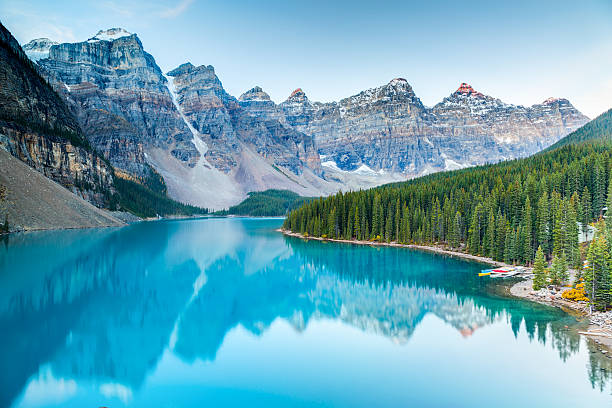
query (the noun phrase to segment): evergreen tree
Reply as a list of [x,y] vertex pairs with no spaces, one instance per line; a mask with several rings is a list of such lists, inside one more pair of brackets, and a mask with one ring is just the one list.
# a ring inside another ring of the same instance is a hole
[[394,212],[391,207],[390,205],[388,210],[388,212],[387,210],[388,216],[386,217],[385,226],[385,230],[384,237],[386,242],[390,242],[392,240],[393,226],[394,224],[393,219],[394,218],[390,215],[395,213]]
[[455,248],[459,247],[460,243],[462,239],[462,234],[463,222],[461,214],[459,211],[457,211],[454,218],[450,243],[451,247]]
[[532,232],[532,227],[531,206],[529,197],[527,197],[525,203],[524,213],[523,220],[523,261],[530,264],[533,259]]
[[550,225],[550,219],[549,206],[548,195],[545,191],[538,201],[536,223],[537,227],[537,243],[542,249],[546,256],[550,253],[549,241],[550,243],[550,234],[551,230]]
[[598,158],[595,160],[595,164],[593,174],[593,206],[594,216],[597,220],[601,216],[602,210],[605,205],[606,189],[607,191],[608,186],[605,181],[606,176],[604,167],[601,159]]
[[573,205],[574,200],[571,199],[567,210],[565,223],[566,243],[564,254],[567,254],[567,260],[570,265],[577,268],[581,266],[579,239],[579,229],[577,221],[577,215]]
[[580,220],[582,227],[582,233],[586,235],[588,228],[589,224],[593,218],[592,201],[591,195],[587,186],[585,186],[582,195],[581,199],[582,207],[582,216]]
[[481,232],[481,223],[480,214],[482,207],[480,203],[479,203],[474,211],[468,234],[469,234],[470,238],[469,245],[469,249],[470,253],[475,254],[479,254],[481,243],[481,238],[480,240]]
[[607,198],[605,215],[604,215],[606,222],[605,222],[607,237],[608,242],[612,242],[612,171],[611,169],[609,180]]
[[534,273],[533,284],[533,289],[538,290],[546,286],[546,269],[547,265],[542,248],[538,247],[535,257],[533,273]]
[[484,247],[485,253],[484,251],[485,256],[493,258],[494,254],[494,249],[496,244],[495,239],[495,218],[492,210],[490,210],[487,224],[485,236]]
[[612,302],[612,295],[611,291],[612,285],[610,247],[607,240],[603,234],[598,234],[594,239],[590,245],[587,257],[588,265],[585,275],[585,288],[591,300],[592,305],[598,310],[604,310]]
[[555,285],[560,285],[568,282],[569,276],[567,266],[566,258],[564,253],[559,254],[555,254],[553,257],[550,274],[551,279],[551,283]]
[[361,221],[359,213],[359,208],[357,205],[355,209],[354,231],[354,237],[358,240],[364,239],[362,238],[361,229]]
[[566,227],[565,223],[566,219],[565,210],[565,204],[563,200],[561,200],[557,209],[555,216],[553,231],[553,253],[559,253],[564,251],[566,247]]

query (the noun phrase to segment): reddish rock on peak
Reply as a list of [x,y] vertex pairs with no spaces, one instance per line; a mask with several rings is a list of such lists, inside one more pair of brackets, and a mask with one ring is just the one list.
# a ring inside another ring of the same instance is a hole
[[466,95],[480,96],[484,96],[483,94],[473,89],[472,86],[466,83],[461,83],[460,87],[457,89],[456,93],[458,93]]
[[553,104],[559,102],[565,102],[569,103],[570,102],[566,100],[568,99],[561,98],[551,97],[549,98],[547,98],[543,103],[543,104],[548,105]]
[[293,97],[305,95],[305,94],[301,88],[298,88],[292,92],[289,98],[293,98]]

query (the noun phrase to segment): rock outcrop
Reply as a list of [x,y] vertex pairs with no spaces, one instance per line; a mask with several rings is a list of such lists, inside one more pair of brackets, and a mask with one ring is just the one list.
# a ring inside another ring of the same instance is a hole
[[42,77],[11,34],[0,23],[0,76],[1,80],[0,93],[0,146],[16,157],[46,176],[59,183],[98,206],[106,206],[113,191],[112,170],[101,158],[96,155],[85,138],[81,129],[64,102],[46,81]]
[[261,87],[257,86],[241,95],[238,100],[241,107],[246,110],[249,114],[262,119],[272,120],[276,120],[285,125],[287,124],[285,120],[284,112],[272,101],[267,93],[263,91]]
[[146,53],[138,37],[122,29],[116,28],[99,32],[87,41],[76,43],[67,43],[51,46],[48,57],[37,61],[69,103],[88,139],[115,167],[137,176],[146,176],[148,172],[145,155],[148,148],[154,147],[166,150],[186,166],[194,166],[199,155],[192,141],[192,136],[175,107],[167,87],[167,81],[151,55]]
[[50,48],[54,45],[60,44],[47,38],[39,38],[31,41],[23,46],[23,50],[32,61],[37,61],[44,58],[48,58]]
[[[215,208],[226,207],[246,197],[246,192],[277,188],[288,189],[303,195],[327,194],[339,188],[338,183],[331,183],[321,178],[321,164],[312,138],[296,130],[276,118],[282,118],[282,113],[261,89],[255,89],[243,96],[241,101],[226,93],[212,66],[195,66],[186,62],[168,73],[178,108],[192,131],[203,159],[196,167],[201,167],[200,176],[191,175],[186,177],[194,179],[206,178],[217,181],[210,192],[201,191],[199,198],[207,201],[207,206]],[[170,165],[160,152],[150,157],[154,165],[167,180],[172,178]],[[188,193],[170,182],[168,191],[191,201]],[[251,109],[261,114],[250,113]],[[273,109],[268,112],[267,107]]]
[[81,228],[119,226],[126,225],[107,211],[98,208],[40,173],[0,148],[0,184],[7,188],[6,200],[0,203],[1,214],[6,214],[9,225],[9,231],[16,231],[67,228]]
[[585,123],[589,120],[564,99],[550,99],[541,104],[528,107],[511,105],[476,91],[466,83],[461,84],[457,91],[432,108],[425,107],[405,79],[397,78],[385,85],[333,103],[311,103],[301,89],[294,91],[286,101],[280,104],[288,123],[300,131],[313,136],[324,165],[344,171],[369,170],[399,173],[409,177],[436,171],[453,169],[525,156],[545,148]]
[[405,79],[395,79],[387,85],[367,90],[338,102],[322,104],[318,103],[311,103],[301,89],[294,91],[288,99],[280,105],[284,111],[288,122],[306,134],[312,134],[325,163],[334,163],[340,170],[349,171],[357,170],[363,165],[374,170],[383,170],[395,173],[412,173],[412,167],[418,168],[435,158],[435,148],[424,141],[428,135],[427,122],[429,114]]
[[465,166],[528,156],[537,152],[551,145],[587,122],[588,118],[575,109],[566,99],[549,98],[543,103],[528,107],[511,105],[476,91],[464,82],[458,90],[430,109],[434,119],[433,126],[437,135],[445,139],[460,141],[450,149],[443,149],[447,165],[453,161]]
[[[260,88],[255,88],[243,95],[240,102],[225,91],[212,66],[203,66],[195,67],[191,64],[187,63],[168,73],[174,80],[179,105],[190,122],[201,135],[208,146],[206,156],[209,162],[222,171],[227,173],[238,167],[241,151],[246,148],[254,151],[268,161],[271,165],[282,166],[298,176],[308,167],[316,173],[320,173],[320,165],[312,137],[303,134],[283,124],[273,116],[281,117],[281,111],[274,109],[273,103]],[[251,115],[250,111],[266,110],[271,107],[271,112]]]

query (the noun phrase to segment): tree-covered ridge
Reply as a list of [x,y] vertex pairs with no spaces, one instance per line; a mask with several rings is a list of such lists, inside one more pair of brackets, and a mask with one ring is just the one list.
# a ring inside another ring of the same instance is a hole
[[249,193],[247,198],[237,205],[230,207],[228,210],[216,212],[220,215],[238,215],[261,216],[282,216],[287,214],[287,212],[313,199],[301,196],[294,192],[287,190],[270,189],[260,192],[253,192]]
[[[601,140],[596,134],[589,137],[590,143],[571,144],[524,159],[456,171],[435,174],[402,183],[398,183],[369,190],[343,193],[310,202],[291,212],[284,223],[284,228],[309,235],[341,239],[376,240],[390,242],[446,245],[454,249],[511,263],[532,264],[539,248],[544,260],[555,259],[553,280],[558,281],[565,277],[564,265],[579,267],[585,255],[579,245],[579,230],[603,216],[608,199],[612,201],[611,169],[612,165],[612,143],[606,139],[606,127],[590,126],[591,132],[602,129]],[[604,263],[602,287],[608,287],[610,261],[596,262],[597,255],[591,255],[598,266]],[[597,241],[602,248],[609,248],[608,244]]]
[[574,144],[585,141],[594,140],[612,140],[612,108],[570,134],[553,145],[547,150],[550,150],[570,144]]
[[110,208],[128,211],[140,217],[150,217],[176,215],[186,215],[184,216],[208,214],[208,210],[174,201],[166,196],[165,191],[154,191],[152,186],[145,185],[136,181],[115,176],[114,179],[114,186],[118,194],[113,195]]
[[310,235],[363,240],[376,239],[406,243],[445,243],[454,248],[464,248],[471,253],[482,255],[509,262],[531,263],[539,245],[548,257],[557,249],[565,251],[571,265],[579,263],[579,255],[577,251],[578,229],[576,221],[586,223],[598,218],[605,206],[611,163],[610,144],[589,145],[570,145],[548,153],[525,159],[445,173],[440,173],[414,180],[369,190],[338,194],[311,202],[290,213],[285,223],[285,228]]

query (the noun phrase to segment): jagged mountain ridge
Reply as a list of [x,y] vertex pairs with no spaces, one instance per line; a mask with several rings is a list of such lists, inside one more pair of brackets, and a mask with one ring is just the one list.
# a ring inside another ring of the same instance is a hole
[[434,107],[425,107],[405,79],[397,78],[385,85],[365,91],[337,102],[325,103],[311,102],[302,89],[296,89],[286,101],[276,105],[260,86],[247,91],[237,99],[225,91],[212,66],[181,65],[164,76],[151,55],[145,52],[137,36],[119,28],[102,31],[83,43],[48,45],[48,58],[39,57],[50,40],[36,40],[24,46],[39,58],[39,64],[72,106],[89,139],[115,166],[132,174],[142,175],[150,164],[164,177],[171,198],[212,208],[222,208],[238,202],[249,192],[271,188],[285,188],[303,195],[324,195],[339,190],[363,188],[435,172],[525,156],[542,150],[589,120],[564,99],[551,99],[531,107],[511,105],[476,91],[466,83]]
[[[41,70],[65,98],[91,143],[119,170],[140,177],[146,177],[151,166],[164,177],[170,196],[181,201],[211,208],[226,208],[246,197],[246,192],[274,187],[289,189],[304,195],[326,194],[341,188],[322,179],[319,158],[311,138],[273,120],[261,120],[246,113],[237,100],[225,92],[212,67],[195,67],[185,64],[168,76],[163,75],[152,56],[145,51],[137,35],[118,28],[101,31],[87,41],[52,45],[48,48],[48,57],[37,60]],[[40,44],[49,42],[36,39],[25,48],[41,54]],[[207,88],[191,93],[182,85],[183,81]]]
[[383,86],[367,90],[339,102],[325,103],[311,103],[301,89],[296,90],[281,106],[288,122],[301,131],[313,135],[320,153],[326,157],[323,162],[346,171],[355,170],[363,166],[373,170],[401,173],[410,176],[527,156],[541,150],[587,122],[588,118],[575,109],[566,99],[548,99],[543,103],[527,107],[511,105],[476,91],[466,83],[461,84],[458,90],[432,108],[425,107],[405,79],[397,78]]
[[103,31],[86,41],[77,43],[65,43],[51,46],[48,58],[39,59],[38,63],[48,75],[51,81],[67,100],[91,143],[117,168],[138,176],[146,176],[148,171],[146,164],[145,151],[150,146],[163,148],[187,166],[194,166],[199,154],[191,141],[192,136],[174,106],[163,75],[152,56],[145,52],[137,36],[118,29]]

